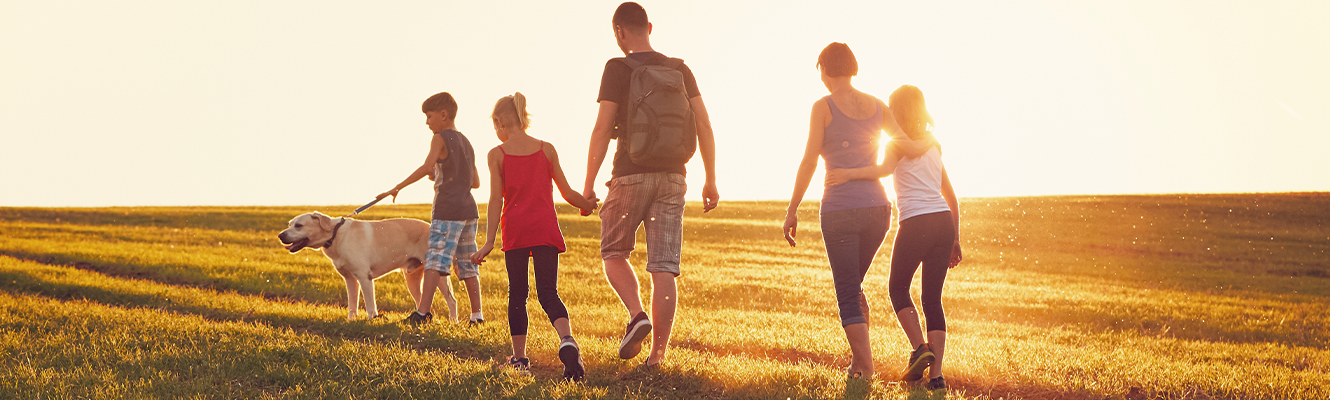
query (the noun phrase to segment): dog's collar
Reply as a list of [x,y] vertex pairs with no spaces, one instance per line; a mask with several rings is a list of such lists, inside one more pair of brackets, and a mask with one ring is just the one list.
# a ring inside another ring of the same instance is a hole
[[333,230],[332,235],[321,247],[325,250],[329,249],[332,245],[337,235],[337,233],[341,226],[346,222],[346,218],[342,217],[340,222],[336,225]]

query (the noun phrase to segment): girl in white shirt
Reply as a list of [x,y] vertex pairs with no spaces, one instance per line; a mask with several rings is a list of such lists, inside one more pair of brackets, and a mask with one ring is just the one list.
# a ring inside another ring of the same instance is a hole
[[[889,286],[890,296],[899,321],[914,349],[902,377],[903,381],[920,380],[927,368],[930,380],[924,385],[931,390],[947,389],[941,370],[946,338],[946,325],[941,299],[941,295],[948,269],[961,261],[958,202],[942,162],[940,145],[915,158],[888,156],[881,165],[859,168],[827,171],[827,185],[834,185],[857,179],[874,179],[893,174],[899,212],[899,229],[893,244]],[[904,85],[891,94],[889,104],[898,125],[913,139],[929,135],[934,122],[926,109],[922,93],[916,86]],[[921,299],[927,325],[927,341],[921,328],[917,312],[909,293],[909,285],[915,272],[923,264],[922,294]]]

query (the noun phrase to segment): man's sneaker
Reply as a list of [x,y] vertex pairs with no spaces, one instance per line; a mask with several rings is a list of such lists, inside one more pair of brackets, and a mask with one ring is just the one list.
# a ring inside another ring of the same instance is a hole
[[945,381],[943,377],[940,376],[932,379],[925,385],[925,389],[931,391],[942,390],[946,390],[947,386]]
[[580,381],[584,379],[585,373],[585,369],[580,354],[580,349],[574,340],[570,336],[561,343],[559,350],[559,357],[564,366],[564,379],[572,381]]
[[507,359],[507,365],[512,368],[520,372],[529,373],[530,363],[529,358],[517,358],[513,356],[509,356]]
[[929,368],[934,361],[935,357],[927,343],[921,345],[912,352],[907,367],[904,372],[901,380],[907,382],[915,381],[923,378],[923,372]]
[[652,329],[652,325],[645,312],[639,312],[627,325],[625,334],[621,342],[619,349],[619,357],[622,359],[631,359],[637,356],[641,351],[643,341],[649,336]]
[[416,326],[428,323],[432,321],[432,313],[426,313],[422,314],[415,310],[412,314],[402,321],[403,323]]

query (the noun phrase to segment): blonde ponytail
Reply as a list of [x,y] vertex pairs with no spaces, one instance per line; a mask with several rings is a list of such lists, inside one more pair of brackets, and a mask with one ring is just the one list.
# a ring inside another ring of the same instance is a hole
[[518,121],[523,129],[529,128],[530,123],[529,115],[526,110],[526,98],[521,92],[515,92],[512,98],[514,108]]
[[496,103],[491,117],[506,123],[511,123],[524,129],[530,128],[530,120],[529,115],[526,110],[526,99],[524,95],[516,91],[513,95],[503,97]]

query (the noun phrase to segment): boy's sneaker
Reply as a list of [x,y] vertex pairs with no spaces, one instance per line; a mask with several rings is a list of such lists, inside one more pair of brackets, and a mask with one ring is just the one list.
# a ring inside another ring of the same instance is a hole
[[529,358],[517,358],[513,356],[509,356],[507,359],[507,365],[512,368],[520,372],[529,373],[530,363]]
[[415,326],[428,323],[432,321],[432,313],[426,313],[422,314],[415,310],[412,314],[402,321],[403,323]]
[[572,381],[583,381],[585,374],[585,369],[580,354],[580,349],[574,340],[570,337],[562,342],[559,349],[559,357],[564,366],[564,379]]
[[631,359],[637,356],[641,351],[643,341],[649,336],[652,329],[652,325],[645,312],[639,312],[627,325],[625,334],[621,342],[619,349],[619,357],[622,359]]
[[921,345],[912,352],[906,370],[903,372],[901,381],[910,382],[923,378],[923,374],[931,365],[935,359],[935,357],[927,343]]
[[945,390],[948,388],[944,379],[941,375],[939,377],[931,379],[925,386],[925,389],[932,391],[941,390]]

